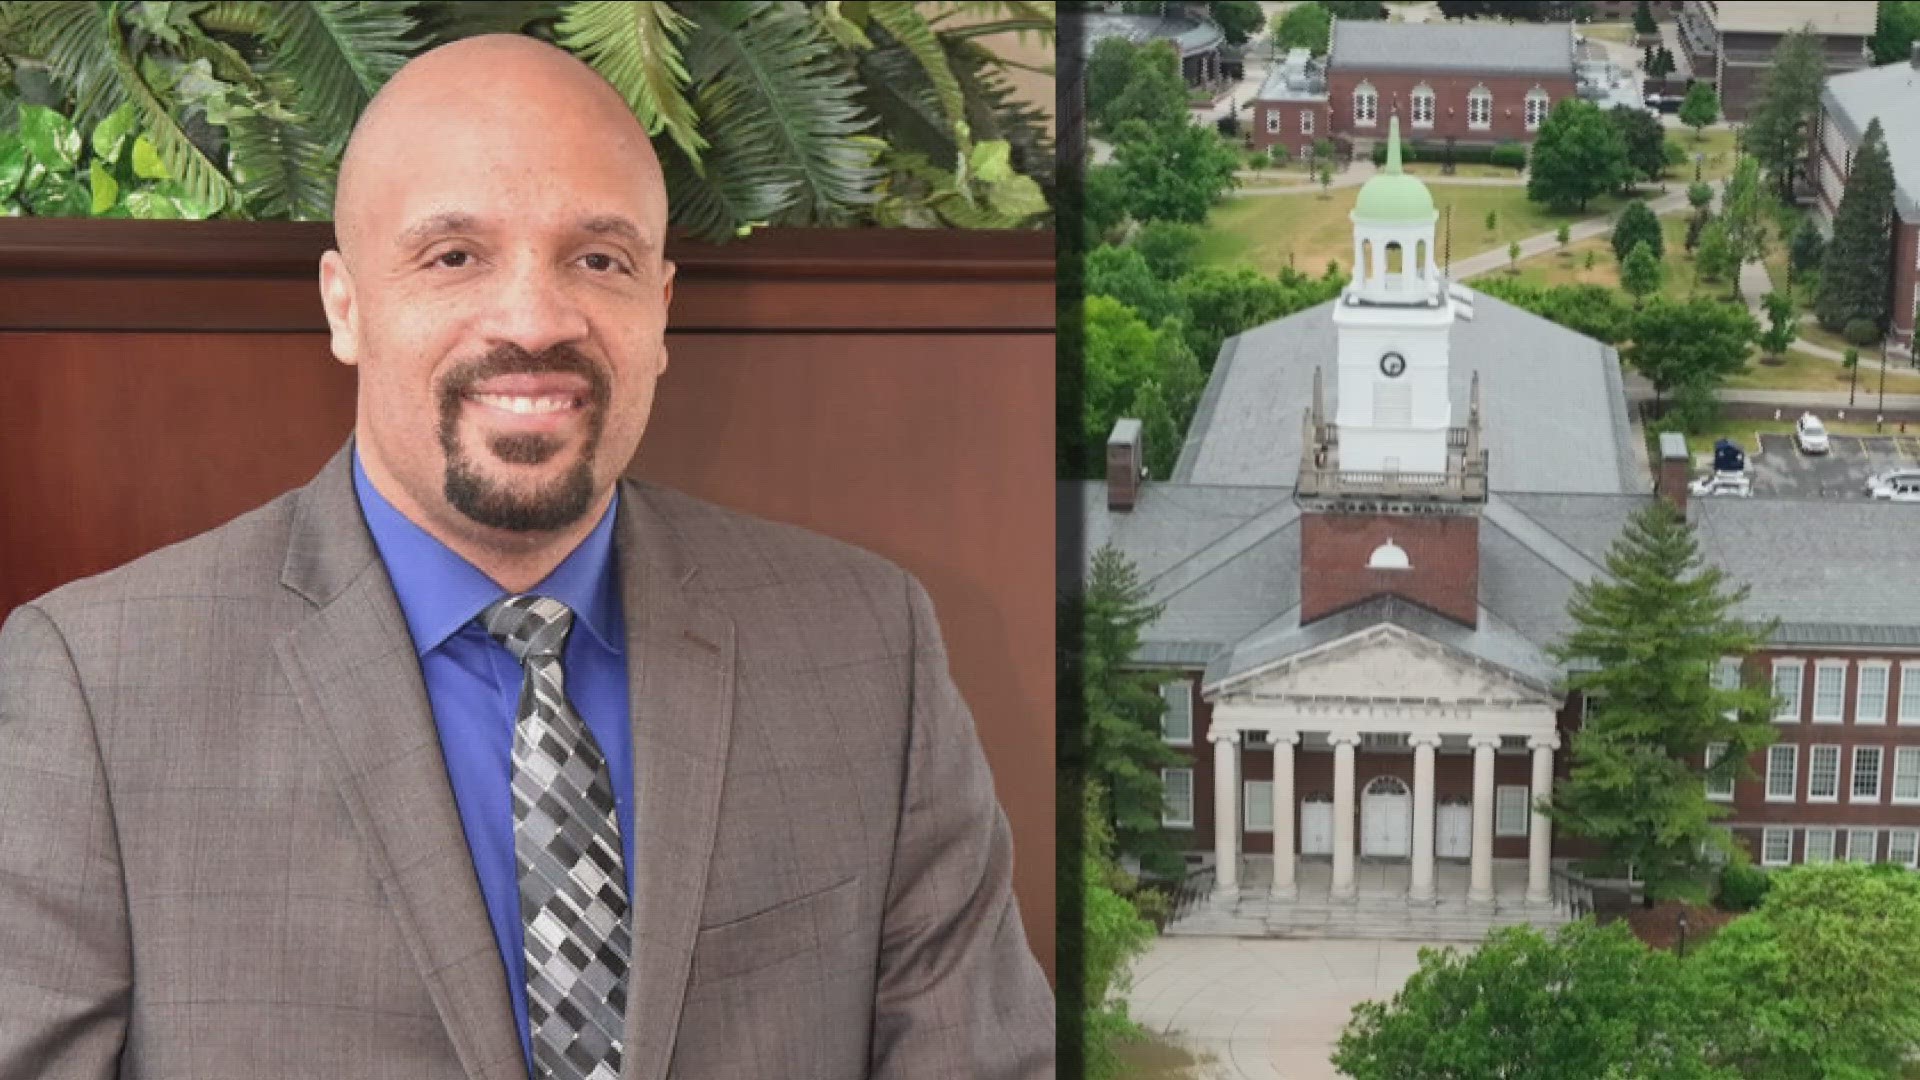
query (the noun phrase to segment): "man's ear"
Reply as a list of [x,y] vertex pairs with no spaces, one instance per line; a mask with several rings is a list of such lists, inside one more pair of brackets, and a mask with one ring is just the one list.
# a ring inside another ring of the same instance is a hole
[[320,294],[331,335],[331,351],[340,362],[355,366],[359,360],[359,336],[357,330],[357,310],[352,279],[341,252],[331,249],[323,253],[319,269]]
[[[672,261],[663,259],[664,272],[663,279],[663,310],[670,312],[673,293],[673,285],[677,267]],[[669,361],[668,351],[664,345],[664,328],[663,326],[659,370],[656,375],[664,374],[667,369]]]

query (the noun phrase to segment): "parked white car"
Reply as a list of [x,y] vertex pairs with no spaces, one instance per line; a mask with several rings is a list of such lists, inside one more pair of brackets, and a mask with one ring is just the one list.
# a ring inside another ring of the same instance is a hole
[[1748,497],[1752,495],[1750,478],[1743,473],[1731,473],[1717,472],[1690,482],[1689,487],[1690,495],[1699,497],[1721,496]]
[[1817,416],[1809,412],[1802,415],[1796,423],[1795,434],[1796,445],[1801,452],[1815,455],[1828,453],[1830,448],[1829,438],[1825,428]]
[[1920,469],[1906,468],[1898,468],[1877,473],[1868,477],[1865,486],[1865,493],[1872,497],[1878,490],[1903,482],[1920,482]]
[[1899,502],[1920,502],[1920,473],[1900,473],[1890,478],[1887,482],[1870,488],[1869,494],[1872,499]]

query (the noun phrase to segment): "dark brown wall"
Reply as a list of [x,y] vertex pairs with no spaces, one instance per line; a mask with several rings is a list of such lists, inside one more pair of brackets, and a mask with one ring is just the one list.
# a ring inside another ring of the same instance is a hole
[[[976,720],[1016,837],[1016,888],[1035,953],[1052,969],[1054,908],[1052,563],[1053,269],[1050,234],[961,234],[877,231],[773,231],[725,248],[675,244],[680,269],[668,342],[673,359],[632,472],[753,513],[817,529],[892,557],[923,579],[937,606],[957,679]],[[15,220],[0,227],[0,495],[0,615],[47,590],[210,528],[310,478],[347,437],[354,414],[354,375],[330,357],[314,275],[331,230],[327,225]]]
[[[1290,154],[1297,159],[1302,147],[1310,146],[1319,139],[1331,139],[1335,133],[1330,129],[1328,104],[1318,102],[1280,102],[1260,101],[1254,103],[1251,135],[1255,148],[1266,149],[1277,144],[1286,146]],[[1314,116],[1312,134],[1302,134],[1300,130],[1300,115],[1304,111]],[[1267,128],[1269,115],[1278,115],[1280,119],[1280,131],[1270,133]]]
[[[1389,593],[1411,600],[1469,626],[1477,624],[1478,518],[1471,516],[1419,517],[1308,511],[1301,518],[1301,622],[1309,622],[1377,595]],[[1390,540],[1408,553],[1410,570],[1383,571],[1366,569],[1373,550]]]
[[[1576,93],[1571,71],[1561,76],[1449,75],[1367,71],[1337,67],[1328,74],[1329,99],[1334,125],[1340,134],[1360,138],[1386,138],[1389,117],[1399,111],[1401,138],[1420,141],[1445,139],[1450,136],[1467,143],[1486,143],[1510,140],[1530,142],[1536,133],[1525,129],[1524,98],[1537,85],[1549,95],[1549,107]],[[1367,128],[1353,124],[1353,91],[1362,80],[1371,83],[1378,95],[1377,123]],[[1484,84],[1492,95],[1491,127],[1487,129],[1468,128],[1468,95],[1475,86]],[[1436,94],[1433,127],[1413,127],[1410,97],[1414,88],[1425,81]]]

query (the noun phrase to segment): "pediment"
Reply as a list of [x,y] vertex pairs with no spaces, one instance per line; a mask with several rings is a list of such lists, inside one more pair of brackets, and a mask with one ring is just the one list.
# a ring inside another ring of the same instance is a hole
[[1219,688],[1216,699],[1422,702],[1443,705],[1514,703],[1557,705],[1555,696],[1533,681],[1488,660],[1447,646],[1398,625],[1380,624],[1249,671]]

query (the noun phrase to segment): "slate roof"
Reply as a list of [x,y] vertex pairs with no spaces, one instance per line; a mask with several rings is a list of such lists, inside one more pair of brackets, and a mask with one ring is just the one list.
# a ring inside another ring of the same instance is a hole
[[[1618,358],[1610,347],[1494,298],[1475,293],[1472,319],[1456,319],[1450,338],[1450,393],[1456,425],[1465,425],[1472,375],[1481,373],[1482,427],[1490,457],[1490,486],[1498,491],[1642,493],[1648,483],[1635,459]],[[1331,301],[1242,333],[1224,344],[1171,479],[1196,483],[1290,486],[1297,480],[1304,411],[1311,399],[1313,370],[1322,367],[1328,413],[1333,415],[1337,399],[1337,341]]]
[[1906,222],[1920,223],[1920,126],[1912,119],[1920,113],[1920,73],[1907,61],[1845,73],[1828,78],[1821,101],[1850,144],[1858,144],[1872,118],[1880,118],[1896,182],[1895,200],[1897,214]]
[[1753,587],[1748,601],[1735,611],[1747,619],[1780,618],[1783,624],[1775,639],[1778,643],[1851,645],[1920,645],[1920,600],[1911,584],[1920,580],[1920,505],[1860,500],[1821,500],[1753,499],[1695,499],[1692,513],[1705,555],[1733,578]]
[[1329,70],[1452,72],[1500,75],[1533,74],[1573,77],[1575,44],[1572,24],[1398,23],[1370,20],[1334,20],[1329,50]]

